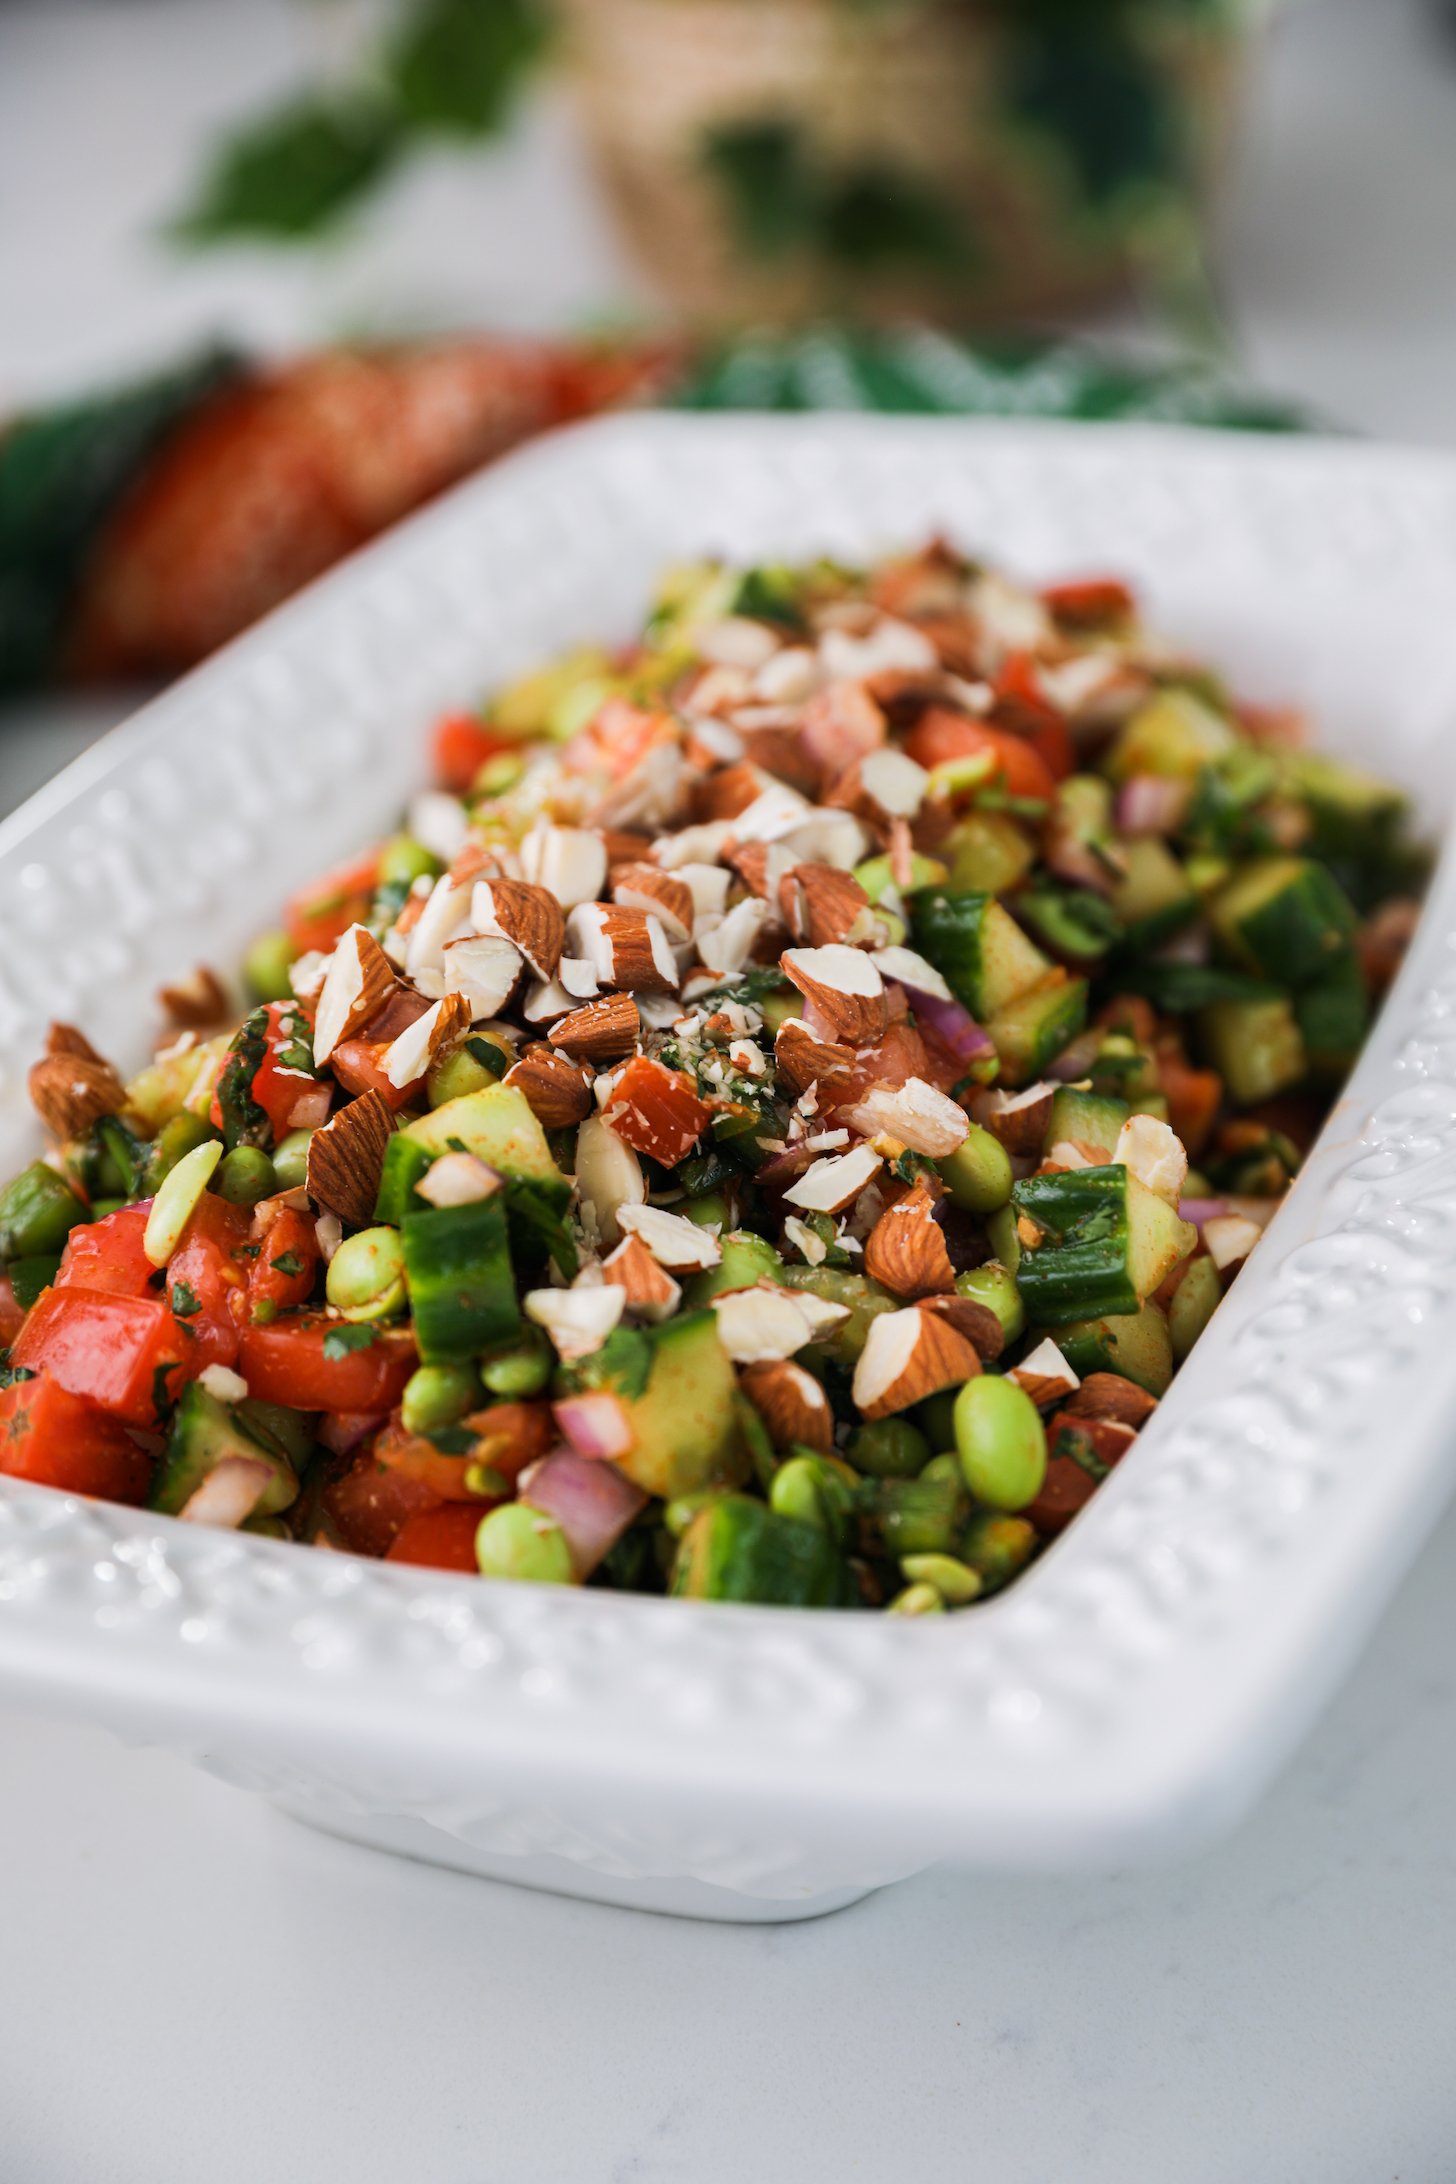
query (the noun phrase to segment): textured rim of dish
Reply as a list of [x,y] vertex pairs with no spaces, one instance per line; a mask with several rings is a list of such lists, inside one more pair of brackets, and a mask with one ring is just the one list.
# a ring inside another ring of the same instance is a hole
[[[419,1797],[388,1791],[391,1810],[423,1806],[434,1765],[648,1786],[761,1813],[776,1803],[932,1853],[1047,1864],[1189,1841],[1239,1813],[1330,1695],[1450,1487],[1456,1444],[1439,1429],[1454,1383],[1438,1320],[1456,1278],[1456,873],[1447,856],[1397,991],[1295,1192],[1137,1450],[1031,1576],[985,1608],[922,1625],[844,1614],[744,1609],[461,1580],[232,1535],[0,1481],[0,1682],[97,1719],[145,1720],[150,1738],[189,1750],[282,1740],[359,1788],[346,1745],[415,1778]],[[1437,617],[1456,577],[1456,463],[1397,450],[1149,428],[841,418],[636,418],[578,426],[511,458],[327,578],[115,733],[0,827],[0,916],[15,939],[0,970],[0,1125],[15,1133],[22,1065],[48,1012],[83,1013],[117,1049],[192,918],[222,945],[239,945],[261,911],[246,878],[256,860],[299,880],[359,836],[360,795],[384,818],[392,740],[558,641],[621,627],[652,567],[692,549],[869,552],[937,526],[1035,573],[1118,556],[1140,576],[1193,555],[1229,630],[1268,586],[1262,631],[1277,629],[1284,585],[1303,585],[1301,615],[1329,614],[1335,665],[1364,589],[1398,575],[1412,627],[1431,621],[1421,713],[1428,735],[1456,712],[1456,647]],[[315,803],[344,767],[351,794]],[[183,830],[159,861],[157,825]],[[1220,570],[1245,604],[1226,614]]]

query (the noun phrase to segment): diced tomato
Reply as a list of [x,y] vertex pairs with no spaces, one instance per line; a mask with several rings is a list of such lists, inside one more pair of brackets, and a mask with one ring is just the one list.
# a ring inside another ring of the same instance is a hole
[[1041,594],[1044,605],[1059,623],[1074,630],[1093,629],[1127,621],[1135,613],[1135,597],[1123,580],[1112,578],[1091,578],[1066,581],[1046,587]]
[[11,1277],[7,1274],[0,1274],[0,1345],[8,1345],[13,1342],[24,1322],[25,1313],[16,1298]]
[[136,1297],[157,1295],[157,1273],[142,1246],[151,1200],[118,1209],[99,1221],[78,1226],[68,1236],[54,1284],[58,1288],[72,1287]]
[[72,1492],[135,1503],[145,1500],[151,1480],[152,1460],[129,1435],[122,1424],[68,1392],[56,1380],[44,1375],[15,1383],[0,1393],[0,1472]]
[[247,1381],[251,1395],[260,1400],[311,1411],[382,1413],[394,1409],[418,1360],[413,1334],[404,1329],[383,1331],[373,1342],[335,1356],[325,1355],[325,1337],[345,1324],[317,1314],[299,1313],[266,1325],[245,1327],[240,1344],[237,1369]]
[[464,1422],[479,1435],[475,1458],[513,1482],[528,1465],[546,1454],[558,1438],[549,1401],[502,1401],[472,1415]]
[[1176,1056],[1163,1052],[1158,1056],[1161,1088],[1168,1101],[1170,1126],[1195,1160],[1206,1144],[1222,1098],[1222,1081],[1217,1072],[1192,1068]]
[[421,1079],[401,1088],[394,1085],[384,1072],[383,1057],[389,1045],[432,1006],[423,996],[401,986],[371,1018],[363,1033],[339,1043],[329,1058],[329,1066],[339,1083],[354,1096],[374,1088],[397,1110],[414,1102],[419,1096]]
[[282,1313],[306,1304],[311,1295],[321,1259],[314,1222],[302,1212],[287,1208],[278,1213],[258,1240],[258,1256],[252,1261],[248,1284],[248,1315],[257,1322],[275,1319]]
[[451,1571],[479,1573],[474,1541],[486,1505],[479,1503],[473,1507],[455,1503],[408,1517],[384,1557],[393,1561]]
[[602,704],[589,725],[586,739],[593,765],[604,765],[613,779],[625,779],[639,766],[654,746],[679,740],[679,730],[671,715],[639,706],[624,696],[611,696]]
[[353,1552],[383,1557],[410,1518],[446,1506],[428,1485],[381,1466],[367,1449],[322,1490],[322,1503],[343,1544]]
[[996,677],[996,724],[1023,736],[1057,780],[1066,779],[1075,769],[1075,754],[1064,714],[1044,696],[1038,676],[1038,664],[1032,654],[1018,652],[1007,656]]
[[473,1495],[464,1477],[475,1461],[474,1455],[451,1455],[439,1450],[428,1439],[410,1432],[397,1419],[389,1421],[372,1444],[376,1463],[426,1486],[442,1501],[479,1501],[482,1514],[490,1504]]
[[290,941],[299,953],[315,950],[330,950],[350,925],[365,920],[377,883],[380,853],[376,850],[348,865],[332,871],[290,900],[285,912],[285,925]]
[[615,1079],[604,1116],[615,1133],[629,1145],[670,1169],[687,1157],[709,1123],[712,1112],[698,1096],[689,1077],[654,1060],[639,1056],[630,1061]]
[[188,1366],[194,1373],[213,1363],[231,1366],[236,1359],[241,1328],[247,1309],[247,1291],[252,1262],[244,1254],[249,1228],[248,1214],[212,1193],[204,1193],[166,1270],[167,1299],[174,1315],[183,1325],[194,1346]]
[[[311,1038],[312,1011],[298,1002],[268,1003],[268,1024],[264,1053],[249,1086],[251,1098],[264,1110],[275,1139],[280,1139],[296,1126],[291,1117],[300,1100],[312,1095],[315,1100],[327,1089],[307,1071],[282,1061],[282,1051]],[[209,1118],[216,1129],[222,1129],[223,1119],[220,1098],[214,1094]]]
[[997,773],[1008,794],[1053,801],[1056,793],[1056,777],[1047,762],[1025,737],[1003,728],[997,728],[939,707],[930,707],[906,737],[904,747],[908,755],[928,769],[985,752],[992,752],[997,762]]
[[445,788],[458,795],[468,791],[480,769],[490,758],[511,747],[508,740],[489,730],[472,714],[458,713],[445,716],[435,728],[432,747],[435,775]]
[[1092,1496],[1100,1482],[1095,1474],[1064,1449],[1064,1444],[1074,1439],[1095,1462],[1110,1470],[1132,1444],[1105,1420],[1060,1414],[1052,1418],[1047,1425],[1048,1463],[1042,1489],[1023,1514],[1043,1536],[1053,1536],[1064,1529]]
[[66,1286],[42,1293],[10,1353],[13,1365],[45,1370],[63,1389],[132,1424],[153,1425],[162,1402],[175,1396],[179,1382],[189,1377],[206,1362],[186,1327],[162,1301]]

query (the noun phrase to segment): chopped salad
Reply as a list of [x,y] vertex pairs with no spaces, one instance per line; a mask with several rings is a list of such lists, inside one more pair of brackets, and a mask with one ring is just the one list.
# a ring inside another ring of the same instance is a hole
[[129,1082],[73,1026],[55,1024],[30,1086],[53,1147],[0,1193],[0,1470],[183,1519],[452,1571],[711,1599],[933,1614],[983,1601],[1025,1569],[1126,1457],[1295,1177],[1414,927],[1423,866],[1392,788],[1307,746],[1299,715],[1237,702],[1215,673],[1149,634],[1125,585],[1106,578],[1031,589],[936,542],[871,568],[700,565],[671,572],[637,643],[572,653],[435,731],[435,786],[413,799],[403,831],[303,891],[247,957],[248,1012],[209,969],[164,990],[165,1043]]

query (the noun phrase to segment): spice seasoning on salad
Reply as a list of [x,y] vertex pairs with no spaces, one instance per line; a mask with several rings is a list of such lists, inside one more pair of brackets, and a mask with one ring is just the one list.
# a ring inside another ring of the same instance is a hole
[[1295,1177],[1414,927],[1422,871],[1396,791],[1302,744],[1295,717],[1237,704],[1214,675],[1145,632],[1126,586],[1100,578],[1030,591],[938,544],[870,569],[693,566],[670,574],[639,642],[546,666],[436,736],[440,785],[414,800],[403,833],[302,892],[247,959],[256,1006],[233,1025],[210,972],[166,990],[172,1042],[129,1084],[71,1027],[57,1026],[31,1084],[54,1147],[0,1193],[0,1470],[179,1516],[446,1570],[716,1599],[926,1613],[968,1607],[1015,1579],[1123,1461]]

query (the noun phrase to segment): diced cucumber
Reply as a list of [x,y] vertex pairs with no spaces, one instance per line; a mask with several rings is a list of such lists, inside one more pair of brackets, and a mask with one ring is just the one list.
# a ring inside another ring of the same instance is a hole
[[1126,874],[1111,888],[1111,905],[1125,925],[1136,929],[1136,938],[1143,943],[1177,928],[1198,909],[1198,897],[1181,863],[1169,848],[1155,836],[1134,837],[1121,844],[1126,861]]
[[1112,1161],[1119,1134],[1130,1112],[1129,1102],[1114,1096],[1061,1087],[1053,1097],[1045,1142],[1047,1152],[1058,1142],[1071,1142],[1091,1153],[1099,1155],[1104,1164]]
[[1219,1002],[1200,1010],[1198,1020],[1199,1038],[1210,1063],[1221,1075],[1230,1098],[1238,1105],[1254,1105],[1299,1082],[1308,1072],[1307,1054],[1291,1001],[1281,997],[1253,1000]]
[[1097,1371],[1115,1372],[1159,1397],[1172,1381],[1173,1357],[1167,1318],[1161,1308],[1149,1299],[1136,1314],[1101,1316],[1059,1327],[1055,1340],[1064,1357],[1082,1379]]
[[1016,1281],[1030,1322],[1051,1326],[1074,1323],[1095,1315],[1132,1313],[1197,1245],[1197,1231],[1120,1163],[1028,1177],[1013,1188],[1013,1204],[1043,1232],[1040,1243],[1024,1248]]
[[784,1273],[784,1262],[773,1245],[753,1231],[731,1231],[721,1239],[721,1257],[718,1264],[692,1275],[685,1285],[684,1302],[687,1309],[697,1311],[708,1305],[715,1296],[754,1285],[764,1276],[780,1281]]
[[386,1145],[375,1207],[376,1220],[399,1227],[409,1212],[424,1210],[426,1202],[417,1196],[417,1186],[437,1155],[406,1132],[395,1132]]
[[650,1331],[651,1363],[641,1394],[621,1397],[633,1437],[632,1451],[617,1460],[620,1469],[645,1491],[666,1500],[708,1489],[741,1485],[748,1469],[748,1457],[735,1412],[737,1386],[733,1368],[718,1339],[716,1319],[710,1308],[673,1319]]
[[1085,980],[1059,977],[1017,998],[989,1018],[985,1026],[996,1048],[1000,1066],[1000,1081],[1007,1086],[1024,1085],[1039,1077],[1048,1063],[1085,1027],[1089,991]]
[[421,1358],[428,1364],[467,1361],[519,1335],[522,1322],[513,1279],[503,1194],[456,1207],[435,1208],[406,1215],[401,1232],[414,1329]]
[[298,1479],[293,1466],[272,1437],[265,1439],[248,1430],[238,1412],[216,1398],[198,1382],[187,1384],[177,1408],[151,1492],[150,1506],[163,1514],[178,1515],[212,1471],[225,1460],[241,1458],[267,1466],[270,1476],[253,1513],[262,1516],[274,1515],[290,1506],[298,1496]]
[[1103,896],[1090,890],[1065,888],[1039,883],[1021,892],[1016,899],[1018,919],[1053,956],[1077,968],[1095,965],[1123,935],[1123,924]]
[[1294,996],[1294,1011],[1311,1069],[1321,1076],[1345,1076],[1355,1060],[1369,1026],[1370,1010],[1366,980],[1353,947],[1332,961],[1323,976]]
[[[854,877],[863,888],[871,903],[878,904],[884,894],[894,883],[893,860],[887,853],[866,860],[854,868]],[[910,862],[910,878],[907,886],[897,890],[902,896],[927,887],[945,884],[948,877],[947,867],[942,861],[912,851]],[[795,1005],[802,1005],[799,997],[795,995]]]
[[1204,767],[1236,746],[1237,734],[1229,722],[1188,689],[1165,689],[1134,713],[1120,731],[1105,762],[1107,773],[1119,782],[1138,774],[1193,780]]
[[1273,855],[1246,864],[1210,899],[1209,914],[1214,933],[1229,956],[1243,967],[1280,985],[1296,986],[1315,981],[1346,948],[1357,921],[1347,895],[1326,867],[1311,859]]
[[1352,765],[1323,753],[1292,751],[1281,755],[1281,778],[1306,804],[1313,821],[1312,845],[1318,854],[1360,861],[1376,842],[1383,847],[1406,807],[1406,798],[1400,790]]
[[1181,1366],[1221,1302],[1222,1284],[1211,1256],[1203,1255],[1191,1260],[1175,1289],[1166,1311],[1173,1359]]
[[969,890],[997,896],[1017,886],[1035,863],[1035,847],[1027,829],[1007,813],[973,810],[960,820],[941,846],[948,873],[948,885],[955,890]]
[[910,906],[915,945],[944,976],[961,1002],[983,1025],[1045,979],[1053,966],[990,893],[937,890],[917,895]]
[[685,1598],[805,1607],[830,1607],[848,1604],[848,1579],[843,1563],[827,1532],[792,1517],[783,1516],[747,1496],[731,1495],[704,1506],[690,1522],[679,1543],[671,1579],[672,1594]]
[[569,1196],[570,1185],[552,1158],[544,1131],[519,1087],[496,1083],[450,1101],[406,1126],[401,1134],[435,1156],[460,1146],[502,1174],[532,1183],[562,1202]]

